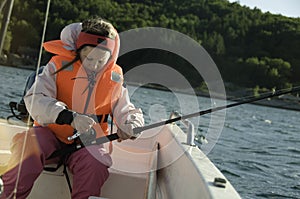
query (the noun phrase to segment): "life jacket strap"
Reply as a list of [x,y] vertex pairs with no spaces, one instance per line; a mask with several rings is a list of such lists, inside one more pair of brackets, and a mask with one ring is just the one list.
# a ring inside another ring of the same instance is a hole
[[109,114],[103,114],[105,115],[101,114],[103,115],[96,115],[96,118],[92,118],[94,119],[100,123],[104,123],[108,122],[108,120]]

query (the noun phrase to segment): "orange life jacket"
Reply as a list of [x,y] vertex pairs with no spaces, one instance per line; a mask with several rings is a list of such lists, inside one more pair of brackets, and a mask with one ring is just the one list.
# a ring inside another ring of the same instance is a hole
[[[67,106],[67,108],[78,113],[89,115],[93,117],[98,123],[92,127],[97,131],[97,138],[108,134],[109,130],[107,120],[109,115],[112,115],[112,107],[118,99],[120,95],[123,78],[122,70],[120,66],[113,64],[106,66],[103,72],[99,72],[93,80],[89,78],[85,70],[81,65],[81,61],[78,61],[56,74],[57,100],[64,102]],[[72,143],[66,139],[68,136],[72,136],[75,130],[69,125],[48,124],[48,126],[56,135],[58,139],[67,144]],[[59,55],[55,56],[49,61],[54,63],[56,67],[56,70],[60,69],[63,65],[71,61],[74,57],[70,53],[65,55]]]

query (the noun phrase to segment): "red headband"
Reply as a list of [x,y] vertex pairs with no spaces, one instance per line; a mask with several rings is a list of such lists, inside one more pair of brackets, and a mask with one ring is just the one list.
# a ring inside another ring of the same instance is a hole
[[83,32],[80,32],[80,33],[77,40],[76,44],[76,48],[78,49],[84,45],[86,45],[99,46],[104,48],[108,50],[112,53],[114,49],[115,44],[114,40],[109,38],[97,35],[87,33]]

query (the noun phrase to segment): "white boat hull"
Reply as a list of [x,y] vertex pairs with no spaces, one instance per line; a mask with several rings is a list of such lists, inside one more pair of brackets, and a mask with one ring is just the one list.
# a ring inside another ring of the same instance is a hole
[[[176,125],[167,125],[163,127],[145,131],[142,136],[135,140],[124,141],[120,143],[114,142],[113,152],[112,153],[113,165],[110,169],[110,176],[102,188],[102,192],[101,197],[106,198],[119,199],[124,198],[137,199],[146,198],[151,199],[155,198],[160,199],[168,198],[177,199],[187,198],[220,199],[230,199],[241,198],[230,183],[223,175],[203,153],[198,147],[185,145],[186,137],[185,133]],[[44,171],[37,180],[31,193],[28,198],[36,199],[43,198],[57,198],[61,199],[70,198],[70,194],[67,182],[61,170],[54,173]],[[9,150],[9,144],[14,134],[24,131],[26,127],[17,126],[8,124],[4,121],[0,121],[0,173],[4,168],[10,155]],[[221,178],[227,181],[225,188],[215,186],[213,182],[215,178]]]

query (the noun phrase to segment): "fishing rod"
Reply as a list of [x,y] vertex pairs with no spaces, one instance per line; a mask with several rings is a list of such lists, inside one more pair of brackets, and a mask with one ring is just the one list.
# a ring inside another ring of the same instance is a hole
[[[229,108],[245,104],[251,103],[265,99],[275,97],[300,91],[300,86],[296,87],[289,89],[275,91],[271,93],[266,95],[262,95],[258,97],[254,97],[234,103],[222,106],[211,108],[201,111],[181,116],[155,123],[145,126],[141,127],[137,127],[133,129],[134,134],[138,134],[146,130],[147,130],[161,126],[172,123],[178,121],[186,119],[200,116],[218,111]],[[96,139],[96,143],[98,144],[102,144],[106,142],[115,140],[119,138],[119,136],[115,133],[110,135],[102,137]]]
[[[251,103],[261,100],[278,96],[282,95],[296,92],[300,91],[300,86],[298,87],[294,87],[289,90],[290,89],[281,90],[273,92],[270,94],[266,94],[262,95],[259,97],[253,97],[234,103],[222,106],[216,107],[201,111],[177,117],[163,121],[155,123],[145,126],[141,127],[137,127],[133,129],[134,134],[138,134],[146,130],[152,129],[158,127],[178,121],[194,117],[196,117],[211,113],[225,109],[237,106],[244,104]],[[65,155],[73,152],[83,147],[84,147],[84,145],[103,144],[107,142],[112,141],[119,139],[119,137],[116,132],[107,136],[100,137],[92,140],[87,140],[82,144],[72,144],[64,149],[55,151],[51,155],[48,159],[51,159],[55,157]],[[79,132],[68,138],[68,139],[72,140],[81,135]]]

